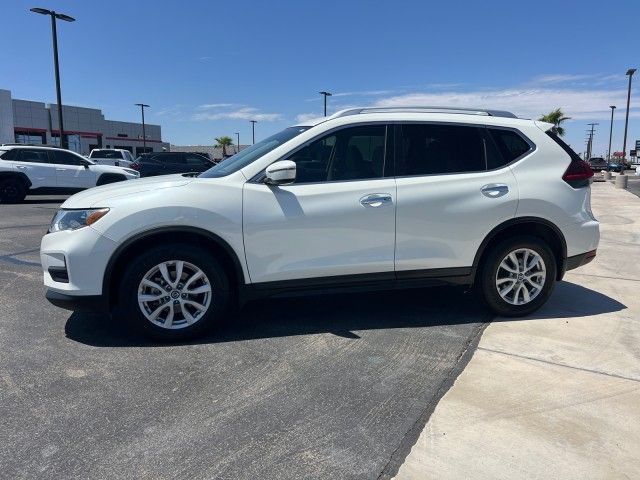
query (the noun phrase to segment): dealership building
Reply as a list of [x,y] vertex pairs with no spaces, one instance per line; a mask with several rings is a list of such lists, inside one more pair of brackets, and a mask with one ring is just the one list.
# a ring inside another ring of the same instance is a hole
[[[107,120],[100,109],[62,105],[64,133],[68,140],[69,148],[81,154],[88,154],[93,148],[112,148],[127,149],[136,156],[144,152],[144,144],[142,124],[137,123]],[[10,90],[0,89],[0,143],[15,143],[60,145],[57,104],[46,104],[42,102],[17,99],[12,98]],[[146,144],[146,152],[168,150],[169,144],[162,141],[160,125],[145,124]]]

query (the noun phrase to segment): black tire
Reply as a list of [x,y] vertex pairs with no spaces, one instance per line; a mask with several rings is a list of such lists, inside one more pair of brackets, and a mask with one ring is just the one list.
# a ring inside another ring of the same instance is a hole
[[[494,246],[485,258],[480,270],[477,285],[482,299],[489,309],[495,314],[506,317],[516,317],[528,315],[541,307],[549,298],[553,290],[555,283],[557,268],[555,256],[546,242],[536,237],[523,235],[507,239]],[[496,282],[499,267],[501,263],[509,253],[515,250],[524,248],[532,250],[542,258],[546,271],[545,281],[538,294],[527,303],[519,305],[512,304],[501,297]]]
[[0,180],[0,202],[5,203],[21,203],[26,196],[27,190],[23,182],[15,178],[8,178],[10,179]]
[[[217,260],[208,252],[200,247],[189,244],[176,244],[152,248],[132,261],[131,265],[126,269],[120,282],[119,304],[118,312],[139,331],[157,340],[166,341],[179,341],[193,338],[204,333],[217,323],[223,319],[230,297],[228,276]],[[211,287],[211,296],[210,303],[206,311],[193,323],[178,329],[169,329],[158,325],[145,317],[138,302],[138,288],[146,273],[161,263],[172,260],[181,260],[189,263],[202,270],[208,279]]]
[[126,180],[126,177],[122,175],[116,174],[102,174],[98,179],[95,186],[99,186],[117,182]]

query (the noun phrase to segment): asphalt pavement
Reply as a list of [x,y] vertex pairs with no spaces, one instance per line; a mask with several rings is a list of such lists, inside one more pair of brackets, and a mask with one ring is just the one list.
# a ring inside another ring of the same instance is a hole
[[30,196],[24,205],[0,205],[0,470],[3,478],[100,478],[317,479],[384,478],[394,475],[436,405],[468,361],[489,316],[470,295],[455,288],[447,288],[265,300],[250,305],[211,335],[194,343],[168,346],[151,343],[127,329],[126,319],[76,314],[52,306],[45,300],[38,254],[39,242],[62,198]]

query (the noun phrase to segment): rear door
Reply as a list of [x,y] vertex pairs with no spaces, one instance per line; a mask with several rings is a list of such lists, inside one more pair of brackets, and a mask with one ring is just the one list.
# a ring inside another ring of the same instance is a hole
[[64,150],[51,150],[50,154],[53,158],[55,163],[56,179],[57,186],[61,188],[73,188],[82,189],[92,187],[96,185],[96,173],[90,168],[89,163],[84,158],[77,154]]
[[395,261],[397,278],[466,274],[483,239],[494,227],[515,215],[518,199],[517,183],[494,141],[484,127],[471,125],[425,123],[409,123],[396,126],[397,231]]
[[55,166],[49,157],[47,149],[39,149],[17,148],[15,154],[13,163],[17,171],[25,173],[32,183],[32,188],[49,187],[56,187],[56,175]]

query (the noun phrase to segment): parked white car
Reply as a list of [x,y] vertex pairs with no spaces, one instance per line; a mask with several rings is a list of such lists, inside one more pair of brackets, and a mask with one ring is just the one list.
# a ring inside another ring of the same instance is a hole
[[139,178],[139,173],[133,169],[104,165],[97,165],[92,161],[70,150],[52,147],[9,145],[1,145],[0,150],[0,202],[7,203],[17,203],[22,201],[29,192],[35,193],[43,189],[53,192],[57,190],[64,191],[82,190],[98,185]]
[[131,164],[135,162],[135,159],[130,151],[123,149],[94,149],[89,153],[89,158],[97,164],[106,165],[110,165],[126,167],[131,167]]
[[97,188],[70,197],[56,214],[41,244],[41,260],[49,302],[73,310],[108,310],[116,307],[128,319],[154,337],[175,340],[198,334],[218,322],[231,302],[244,302],[255,297],[294,290],[323,291],[345,287],[386,288],[449,284],[473,286],[495,314],[513,317],[530,314],[545,303],[564,273],[594,259],[599,240],[599,226],[590,209],[590,168],[552,130],[552,124],[520,119],[507,112],[421,108],[368,108],[343,111],[318,121],[290,127],[252,146],[198,176],[170,175]]

